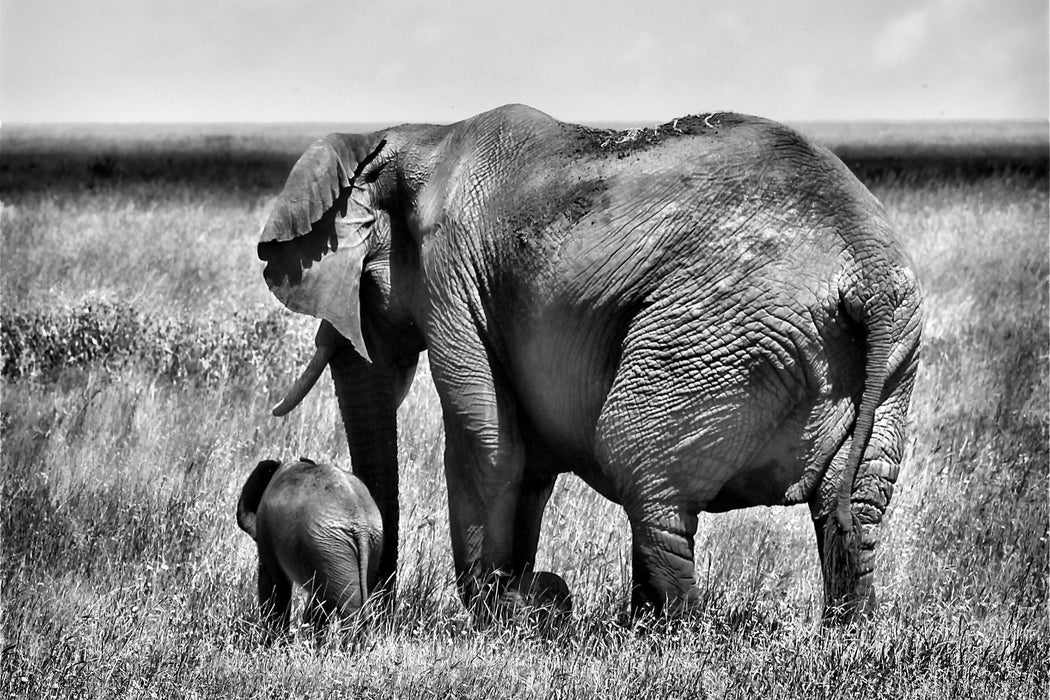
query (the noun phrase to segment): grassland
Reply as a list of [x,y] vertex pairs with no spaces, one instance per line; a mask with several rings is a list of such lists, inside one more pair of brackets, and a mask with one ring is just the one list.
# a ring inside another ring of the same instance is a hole
[[261,457],[305,455],[347,463],[347,451],[331,388],[322,383],[288,419],[273,419],[266,410],[309,352],[314,324],[284,311],[265,291],[254,254],[256,228],[307,134],[294,131],[251,136],[202,131],[173,138],[6,130],[0,173],[2,383],[2,650],[0,695],[37,698],[180,697],[901,697],[932,698],[1045,697],[1047,692],[1048,474],[1050,456],[1048,184],[1044,127],[1038,134],[974,147],[974,139],[922,135],[901,141],[841,131],[828,137],[886,205],[916,260],[927,294],[929,324],[913,403],[906,463],[885,524],[877,571],[881,602],[877,619],[855,630],[819,630],[820,578],[806,509],[757,509],[702,517],[697,537],[698,573],[707,604],[701,614],[646,635],[616,626],[627,597],[629,538],[625,516],[570,476],[560,479],[546,517],[539,567],[562,573],[576,594],[573,624],[551,636],[523,624],[478,632],[468,627],[452,585],[438,405],[424,367],[399,415],[403,517],[399,604],[393,613],[370,620],[346,643],[314,648],[302,634],[286,645],[264,649],[254,608],[254,545],[235,525],[234,508],[242,479]]

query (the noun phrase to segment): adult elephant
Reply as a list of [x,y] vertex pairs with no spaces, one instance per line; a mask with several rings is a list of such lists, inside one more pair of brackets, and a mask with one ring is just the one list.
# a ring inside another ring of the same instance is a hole
[[915,375],[921,326],[921,289],[882,207],[836,157],[781,124],[727,112],[682,118],[653,129],[617,133],[563,123],[526,106],[511,104],[449,126],[407,125],[369,134],[332,134],[312,145],[295,165],[262,233],[258,250],[271,291],[290,309],[322,318],[314,359],[275,413],[288,411],[330,365],[355,470],[374,494],[384,518],[383,576],[393,577],[396,563],[398,504],[395,410],[411,381],[419,352],[426,348],[443,413],[452,546],[461,597],[468,606],[495,600],[533,567],[542,515],[557,475],[568,470],[626,509],[633,535],[633,609],[677,610],[697,599],[693,541],[698,513],[760,505],[808,503],[815,522],[829,618],[847,619],[873,606],[873,551],[901,460],[907,407]]

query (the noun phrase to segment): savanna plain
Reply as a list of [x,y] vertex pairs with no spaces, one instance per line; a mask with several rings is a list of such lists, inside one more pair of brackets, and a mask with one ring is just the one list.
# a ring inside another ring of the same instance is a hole
[[560,479],[547,511],[537,568],[561,573],[575,593],[572,623],[552,632],[527,621],[473,630],[454,592],[443,473],[440,409],[424,362],[399,415],[402,517],[398,601],[391,611],[365,613],[346,637],[316,646],[304,630],[282,645],[264,646],[256,609],[254,544],[236,525],[234,511],[242,481],[259,459],[304,456],[348,465],[349,457],[333,391],[325,380],[284,420],[268,413],[312,351],[313,323],[284,309],[268,294],[254,250],[257,230],[297,154],[328,127],[4,127],[0,159],[2,419],[2,650],[0,695],[26,698],[517,697],[779,697],[1043,698],[1048,690],[1048,283],[1050,275],[1046,125],[802,125],[836,150],[884,203],[915,260],[926,293],[927,321],[904,464],[884,525],[876,579],[881,603],[873,620],[845,630],[820,628],[821,581],[807,508],[762,508],[700,517],[696,566],[704,605],[688,619],[634,628],[618,623],[629,598],[629,530],[622,512],[568,474]]

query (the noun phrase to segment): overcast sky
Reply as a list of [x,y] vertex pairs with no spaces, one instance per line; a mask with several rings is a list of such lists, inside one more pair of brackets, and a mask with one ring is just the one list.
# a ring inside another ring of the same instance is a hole
[[662,121],[682,114],[720,109],[750,112],[783,120],[1048,118],[1048,3],[1044,0],[805,0],[800,2],[613,0],[587,2],[532,0],[528,2],[393,0],[4,0],[0,6],[0,120],[17,121],[173,122],[178,121],[453,121],[506,102],[525,102],[560,118],[578,121]]

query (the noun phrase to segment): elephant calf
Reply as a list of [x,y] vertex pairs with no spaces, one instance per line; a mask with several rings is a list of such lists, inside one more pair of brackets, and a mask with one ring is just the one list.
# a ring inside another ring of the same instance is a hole
[[244,484],[237,507],[237,524],[256,541],[258,549],[258,589],[260,606],[266,622],[272,632],[287,632],[290,615],[292,582],[304,586],[310,595],[303,618],[320,634],[333,613],[343,617],[361,607],[377,583],[383,539],[381,515],[369,491],[359,479],[340,468],[303,459],[282,463],[272,460],[261,460]]

